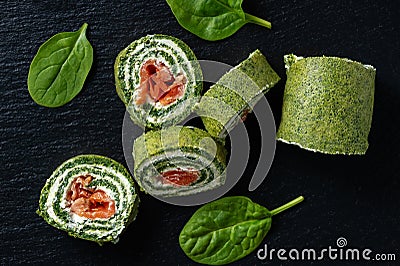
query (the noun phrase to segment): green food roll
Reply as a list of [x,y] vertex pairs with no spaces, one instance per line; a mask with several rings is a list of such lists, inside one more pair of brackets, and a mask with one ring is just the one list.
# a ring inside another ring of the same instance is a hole
[[238,123],[245,120],[247,115],[261,98],[267,92],[281,79],[270,65],[263,54],[257,49],[245,60],[222,76],[220,80],[209,89],[204,95],[199,103],[196,107],[197,114],[201,116],[202,120],[207,131],[214,137],[223,139],[235,126]]
[[118,243],[119,236],[136,217],[139,203],[139,198],[132,178],[127,170],[120,164],[109,158],[97,155],[80,155],[66,161],[57,168],[46,182],[41,192],[37,213],[49,224],[59,229],[66,231],[69,235],[101,244],[108,242]]
[[332,57],[313,57],[305,58],[287,54],[284,58],[287,71],[287,82],[285,87],[282,111],[282,117],[277,136],[277,140],[297,145],[305,149],[329,154],[360,155],[366,153],[368,146],[368,136],[371,126],[373,110],[376,71],[374,67],[347,59]]
[[148,35],[133,42],[119,53],[116,59],[114,66],[116,89],[119,96],[126,106],[132,120],[137,124],[143,128],[153,129],[177,124],[186,118],[192,111],[195,104],[199,101],[202,88],[202,74],[200,65],[191,49],[182,41],[176,38],[165,35],[157,34],[155,35]]
[[137,182],[143,190],[155,196],[169,197],[174,196],[186,196],[213,189],[224,184],[226,177],[225,169],[226,167],[226,150],[219,142],[215,142],[209,134],[203,130],[192,127],[173,126],[168,128],[148,132],[135,139],[133,147],[134,167],[134,175]]

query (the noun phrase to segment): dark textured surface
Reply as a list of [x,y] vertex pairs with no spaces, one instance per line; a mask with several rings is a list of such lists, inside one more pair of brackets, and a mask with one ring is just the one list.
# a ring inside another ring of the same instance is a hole
[[[274,218],[272,228],[263,243],[272,248],[334,247],[339,236],[347,237],[349,247],[371,248],[375,252],[396,253],[398,266],[400,259],[399,193],[400,153],[399,125],[400,121],[400,13],[397,1],[341,1],[293,0],[245,1],[244,9],[250,13],[271,20],[274,27],[271,31],[255,25],[247,25],[230,38],[217,42],[207,42],[196,37],[180,27],[164,1],[88,1],[65,0],[61,1],[0,1],[0,35],[1,39],[0,80],[1,192],[1,221],[0,258],[2,264],[30,263],[166,265],[190,265],[191,261],[185,257],[178,244],[178,236],[183,225],[198,207],[180,207],[166,204],[143,194],[137,221],[131,225],[118,244],[100,247],[96,244],[72,238],[48,225],[35,213],[41,188],[54,169],[69,157],[84,153],[95,153],[107,156],[124,163],[121,141],[121,129],[125,109],[114,90],[113,65],[117,53],[132,41],[149,33],[169,34],[182,39],[192,48],[199,59],[215,60],[234,65],[247,57],[249,53],[259,47],[283,79],[267,96],[278,124],[279,123],[285,78],[282,55],[292,52],[301,55],[332,55],[346,57],[376,66],[377,70],[375,105],[369,148],[366,156],[330,156],[304,151],[294,146],[278,143],[274,162],[266,180],[254,193],[247,192],[249,177],[255,165],[250,164],[245,175],[228,195],[248,195],[256,202],[272,209],[301,194],[307,199],[295,208]],[[89,23],[88,36],[94,48],[94,64],[82,92],[73,100],[62,108],[50,109],[36,105],[29,96],[26,83],[29,65],[40,44],[56,33],[76,30],[85,22]],[[259,135],[254,117],[250,114],[246,124],[253,139],[252,161],[256,162]],[[235,265],[274,265],[278,264],[297,265],[301,262],[260,261],[253,253]],[[374,265],[397,265],[393,263],[374,263]],[[315,265],[334,264],[330,261],[326,261]],[[335,265],[347,264],[340,260]]]

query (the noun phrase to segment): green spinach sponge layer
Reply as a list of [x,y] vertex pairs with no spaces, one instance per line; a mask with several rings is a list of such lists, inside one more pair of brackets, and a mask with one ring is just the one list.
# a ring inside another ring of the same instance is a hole
[[287,82],[285,87],[282,112],[282,117],[279,129],[277,133],[277,139],[284,142],[295,144],[306,149],[329,154],[365,154],[368,147],[368,136],[371,126],[373,110],[375,81],[375,75],[376,71],[374,67],[346,59],[334,57],[314,57],[304,58],[293,55],[284,56],[287,73]]
[[263,54],[257,49],[245,60],[222,76],[220,80],[215,84],[204,94],[196,108],[196,112],[200,115],[206,129],[213,137],[220,138],[225,138],[231,129],[232,130],[239,121],[246,118],[247,113],[251,112],[254,106],[262,96],[272,88],[280,79],[276,72],[271,67]]

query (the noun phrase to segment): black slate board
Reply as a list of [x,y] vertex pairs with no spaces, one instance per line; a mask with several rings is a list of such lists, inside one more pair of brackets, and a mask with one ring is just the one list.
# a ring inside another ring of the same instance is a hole
[[[174,18],[165,1],[89,1],[63,0],[59,1],[0,1],[0,94],[1,178],[0,201],[1,219],[0,264],[82,264],[192,265],[179,247],[177,239],[181,228],[197,208],[173,206],[141,194],[142,201],[137,220],[122,237],[118,245],[100,245],[72,238],[48,225],[35,213],[40,191],[47,178],[58,165],[70,157],[84,153],[97,153],[125,163],[121,143],[121,129],[125,108],[115,92],[113,73],[113,64],[117,53],[132,41],[147,34],[158,33],[173,35],[183,40],[192,48],[199,59],[213,60],[235,65],[257,48],[263,52],[283,79],[267,96],[278,126],[280,116],[285,76],[282,56],[288,52],[303,55],[333,55],[352,59],[374,65],[377,69],[374,117],[370,137],[370,147],[366,156],[330,156],[304,151],[294,146],[278,143],[274,162],[266,180],[256,191],[249,193],[247,188],[254,165],[250,164],[244,176],[227,195],[245,195],[272,209],[302,194],[306,199],[301,205],[274,218],[271,231],[263,242],[270,248],[324,248],[335,245],[338,237],[346,237],[349,247],[370,248],[376,253],[395,253],[397,262],[372,262],[371,265],[400,265],[399,193],[400,153],[399,127],[400,119],[400,12],[396,1],[341,1],[293,0],[245,1],[244,10],[273,22],[273,30],[268,30],[256,25],[246,25],[233,36],[223,41],[213,42],[204,41],[181,28]],[[26,83],[29,65],[40,44],[56,33],[77,30],[85,21],[89,24],[88,37],[94,48],[94,64],[82,92],[71,102],[61,108],[51,109],[36,105],[29,96]],[[307,265],[312,262],[279,261],[276,257],[272,262],[260,261],[255,252],[234,265]],[[259,135],[258,130],[250,130],[252,139],[251,160],[257,160]],[[364,265],[365,261],[325,261],[313,265]],[[257,126],[254,116],[250,115],[245,125],[250,129]]]

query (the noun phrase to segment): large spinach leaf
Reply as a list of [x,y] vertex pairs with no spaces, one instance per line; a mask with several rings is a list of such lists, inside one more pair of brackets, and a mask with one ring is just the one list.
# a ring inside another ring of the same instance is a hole
[[77,32],[65,32],[56,34],[44,43],[40,47],[30,66],[28,77],[28,89],[31,96],[36,103],[48,107],[58,107],[64,105],[75,97],[81,90],[93,62],[93,49],[86,37],[86,29],[88,25],[85,23]]
[[271,211],[253,202],[247,197],[238,196],[234,197],[226,197],[207,204],[197,210],[184,227],[179,237],[179,242],[181,247],[188,257],[197,262],[212,265],[220,265],[229,263],[237,260],[249,254],[257,248],[264,238],[271,226],[271,217],[295,205],[304,199],[302,196],[278,208]]
[[269,22],[244,12],[241,6],[243,0],[166,0],[180,25],[189,31],[204,39],[212,41],[223,39],[232,35],[246,23],[254,23],[271,29],[271,23]]

